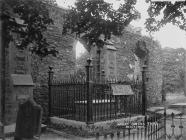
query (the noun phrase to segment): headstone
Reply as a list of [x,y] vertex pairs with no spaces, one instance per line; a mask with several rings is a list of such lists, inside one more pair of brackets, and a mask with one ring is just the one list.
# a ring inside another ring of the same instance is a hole
[[42,111],[41,107],[34,102],[34,100],[30,99],[25,102],[19,105],[19,109],[18,111],[16,123],[15,136],[15,140],[33,139],[35,135],[36,136],[39,135],[41,130],[41,125]]

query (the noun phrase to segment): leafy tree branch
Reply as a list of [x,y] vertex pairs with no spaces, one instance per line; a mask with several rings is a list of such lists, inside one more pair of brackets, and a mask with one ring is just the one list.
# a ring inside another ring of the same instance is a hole
[[45,1],[39,0],[3,0],[2,3],[2,8],[1,19],[3,22],[3,28],[7,30],[3,30],[3,34],[5,34],[3,37],[4,42],[8,42],[7,43],[6,47],[8,47],[9,42],[12,41],[16,41],[16,40],[13,35],[13,33],[19,34],[20,38],[20,39],[18,43],[17,42],[17,47],[20,49],[24,49],[28,48],[31,52],[36,54],[41,57],[45,57],[49,54],[56,55],[57,52],[55,48],[49,46],[49,45],[46,39],[43,35],[44,32],[47,31],[47,26],[53,24],[53,20],[51,18],[49,14],[49,11],[47,7],[48,4],[56,5],[56,1],[54,0],[43,0]]
[[[146,19],[146,27],[148,31],[157,31],[162,27],[168,23],[172,23],[172,24],[177,26],[181,29],[186,30],[186,1],[177,1],[174,3],[168,2],[170,1],[160,2],[162,1],[155,2],[150,0],[146,0],[147,3],[150,3],[150,5],[148,9],[148,12],[149,18]],[[162,16],[161,15],[163,16],[159,19],[158,16]]]
[[[136,4],[136,0],[125,0],[124,4],[121,4],[119,8],[116,10],[114,9],[112,4],[108,3],[103,0],[77,0],[74,7],[71,7],[65,16],[65,20],[63,28],[63,34],[72,33],[70,34],[75,34],[77,38],[84,41],[89,50],[92,48],[90,48],[95,42],[97,46],[101,46],[103,45],[105,40],[110,39],[111,35],[111,34],[116,35],[122,35],[123,30],[131,21],[140,17],[140,15],[137,11],[134,6]],[[100,38],[101,35],[104,35],[103,39]]]

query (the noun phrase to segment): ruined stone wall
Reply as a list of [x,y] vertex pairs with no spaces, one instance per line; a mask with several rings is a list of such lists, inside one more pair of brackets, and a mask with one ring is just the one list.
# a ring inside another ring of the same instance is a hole
[[147,41],[147,46],[150,51],[149,58],[149,60],[146,73],[146,88],[148,104],[150,105],[154,104],[158,104],[161,103],[162,97],[162,85],[163,81],[162,72],[162,53],[160,47],[160,46],[157,42],[153,41],[148,41],[148,38]]
[[[142,36],[142,35],[126,31],[125,30],[122,37],[114,37],[114,35],[111,39],[112,42],[114,42],[112,46],[116,48],[116,58],[117,74],[115,77],[119,80],[126,81],[131,80],[130,75],[134,74],[134,71],[139,74],[140,78],[141,76],[142,64],[142,60],[139,60],[140,65],[139,68],[138,68],[134,70],[135,62],[135,57],[133,51],[136,46],[137,42],[142,40],[146,42],[146,46],[149,51],[149,56],[147,68],[146,73],[146,77],[145,81],[146,85],[146,91],[148,103],[149,105],[158,104],[161,102],[162,97],[161,93],[162,87],[162,69],[161,52],[161,48],[159,44],[151,39],[152,38]],[[101,70],[103,70],[105,64],[104,60],[101,60]],[[101,55],[102,57],[105,53],[105,49],[102,49]]]
[[47,31],[45,35],[49,44],[54,47],[57,48],[58,52],[59,52],[56,57],[50,56],[48,56],[45,58],[40,59],[39,57],[33,55],[32,58],[32,75],[35,83],[40,84],[46,84],[48,75],[48,67],[51,66],[54,68],[54,74],[56,79],[63,79],[63,76],[67,74],[73,73],[75,70],[75,61],[76,63],[75,56],[75,50],[76,40],[71,36],[62,36],[63,21],[64,23],[63,17],[65,10],[58,7],[53,6],[49,6],[50,14],[50,15],[54,22],[54,24],[49,26]]
[[10,52],[9,54],[10,47],[13,47],[11,42],[9,48],[6,48],[6,56],[5,63],[6,61],[5,68],[5,73],[6,71],[5,78],[5,94],[6,92],[5,101],[5,123],[8,124],[16,121],[16,113],[14,112],[17,112],[17,108],[18,106],[16,102],[16,95],[12,92],[13,88],[11,84],[11,72],[10,65],[11,67],[10,58]]
[[185,49],[184,56],[184,93],[186,96],[186,51]]
[[63,15],[65,12],[65,10],[58,7],[53,6],[49,6],[50,14],[54,22],[54,24],[48,27],[48,29],[45,35],[49,44],[52,46],[56,47],[59,53],[58,53],[56,57],[51,56],[51,55],[41,59],[38,56],[32,55],[32,76],[35,84],[34,93],[34,98],[36,102],[42,106],[43,110],[43,122],[46,122],[48,111],[48,81],[48,74],[49,66],[53,66],[54,75],[54,79],[59,80],[63,80],[66,76],[75,72],[75,67],[76,61],[75,50],[76,40],[71,36],[62,36],[62,31],[64,19],[63,21]]
[[[13,93],[12,92],[10,72],[11,72],[10,67],[10,59],[9,48],[5,46],[2,45],[4,44],[3,41],[5,40],[2,40],[2,25],[3,21],[1,19],[0,22],[0,34],[1,32],[0,41],[0,80],[0,100],[2,96],[2,81],[5,88],[5,120],[5,124],[12,123],[10,122],[15,122],[15,116],[16,118],[15,110],[17,105],[16,105],[14,101],[15,97]],[[6,47],[4,52],[1,52],[4,50],[3,47]],[[5,58],[3,58],[4,56],[3,56],[5,52]],[[1,80],[5,78],[5,81],[3,81]],[[0,9],[0,12],[2,12],[2,9]],[[1,105],[0,103],[0,107],[1,108],[2,103]],[[0,1],[0,5],[2,4]],[[0,113],[2,110],[0,109]],[[11,43],[10,46],[12,46]],[[5,71],[5,75],[4,73]],[[0,117],[2,117],[1,115]]]
[[[2,22],[0,19],[0,79],[2,79]],[[1,81],[3,80],[0,80],[0,93],[2,92],[2,82]],[[0,3],[0,7],[2,5],[1,1]],[[1,100],[1,95],[3,94],[0,94],[0,100]],[[0,15],[2,11],[0,9]],[[0,111],[0,117],[1,115],[1,110]],[[1,109],[1,104],[0,103],[0,107]],[[0,118],[1,120],[1,116]]]
[[[159,44],[151,39],[147,37],[142,36],[138,34],[131,33],[127,31],[125,31],[123,35],[124,36],[120,38],[121,40],[121,46],[118,45],[118,54],[117,56],[119,61],[118,62],[118,66],[119,76],[124,76],[122,75],[127,74],[125,72],[129,66],[126,64],[128,60],[133,61],[134,59],[134,55],[132,55],[132,49],[135,47],[138,40],[143,40],[146,42],[146,46],[149,51],[149,57],[146,74],[146,90],[148,103],[149,105],[156,104],[160,103],[161,102],[162,78],[162,62],[161,58],[162,58],[161,52],[161,48]],[[122,57],[127,57],[127,59],[125,61],[121,59],[125,59]]]
[[[6,48],[6,76],[5,74],[6,80],[6,109],[5,115],[6,120],[6,124],[15,123],[16,119],[16,113],[18,109],[18,100],[17,92],[19,92],[19,94],[23,94],[27,93],[27,90],[22,90],[21,87],[16,93],[14,90],[15,87],[13,86],[11,74],[31,74],[35,84],[33,95],[36,100],[37,104],[38,102],[43,107],[44,115],[47,116],[47,110],[46,110],[48,102],[48,89],[47,85],[48,75],[48,66],[54,66],[55,78],[62,79],[64,74],[73,73],[75,70],[75,45],[76,41],[70,36],[62,37],[62,31],[63,15],[65,10],[58,7],[49,6],[50,14],[54,21],[53,25],[49,26],[47,31],[44,35],[46,36],[47,40],[51,46],[55,46],[59,52],[57,57],[49,56],[42,59],[37,56],[31,54],[25,50],[24,52],[17,50],[15,46],[15,42],[11,42],[8,48]],[[2,44],[1,39],[0,40],[0,44]],[[1,27],[0,30],[1,32]]]

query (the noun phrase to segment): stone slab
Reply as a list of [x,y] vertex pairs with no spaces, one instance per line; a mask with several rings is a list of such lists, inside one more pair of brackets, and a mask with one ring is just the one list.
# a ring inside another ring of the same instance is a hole
[[30,74],[11,74],[12,79],[14,87],[15,86],[34,86],[34,84],[32,78]]
[[113,93],[112,91],[113,95],[134,95],[133,91],[132,90],[130,85],[115,84],[111,84],[111,86]]

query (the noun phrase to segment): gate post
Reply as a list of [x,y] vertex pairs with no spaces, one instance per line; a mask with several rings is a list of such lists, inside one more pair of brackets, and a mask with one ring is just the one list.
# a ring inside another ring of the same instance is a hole
[[142,115],[146,115],[146,89],[145,82],[146,78],[145,80],[146,65],[145,64],[142,68]]
[[96,82],[100,83],[101,81],[101,62],[100,64],[101,58],[101,50],[100,46],[98,46],[97,55],[98,55],[97,59],[98,57],[97,68],[97,75]]
[[145,84],[146,76],[145,78],[146,67],[148,66],[144,65],[143,64],[142,71],[142,115],[146,116],[145,117],[144,120],[145,118],[144,122],[145,128],[145,140],[147,136],[147,122],[146,107],[146,89]]
[[53,72],[54,74],[53,69],[53,67],[49,66],[48,77],[48,125],[50,123],[51,111],[51,88],[53,77]]
[[166,130],[166,107],[164,107],[164,113],[163,115],[164,119],[164,123],[163,121],[164,125],[163,123],[164,127],[164,137],[166,140],[166,133],[167,135]]
[[87,76],[86,79],[87,93],[87,122],[85,123],[90,124],[94,123],[93,122],[93,117],[92,110],[93,112],[92,108],[93,110],[92,99],[92,93],[93,95],[92,88],[92,81],[91,76],[92,78],[91,74],[92,66],[91,61],[93,60],[89,59],[87,60],[86,71]]
[[101,80],[102,78],[102,84],[106,83],[105,82],[105,71],[103,69],[101,73],[102,73],[101,77],[102,75]]

